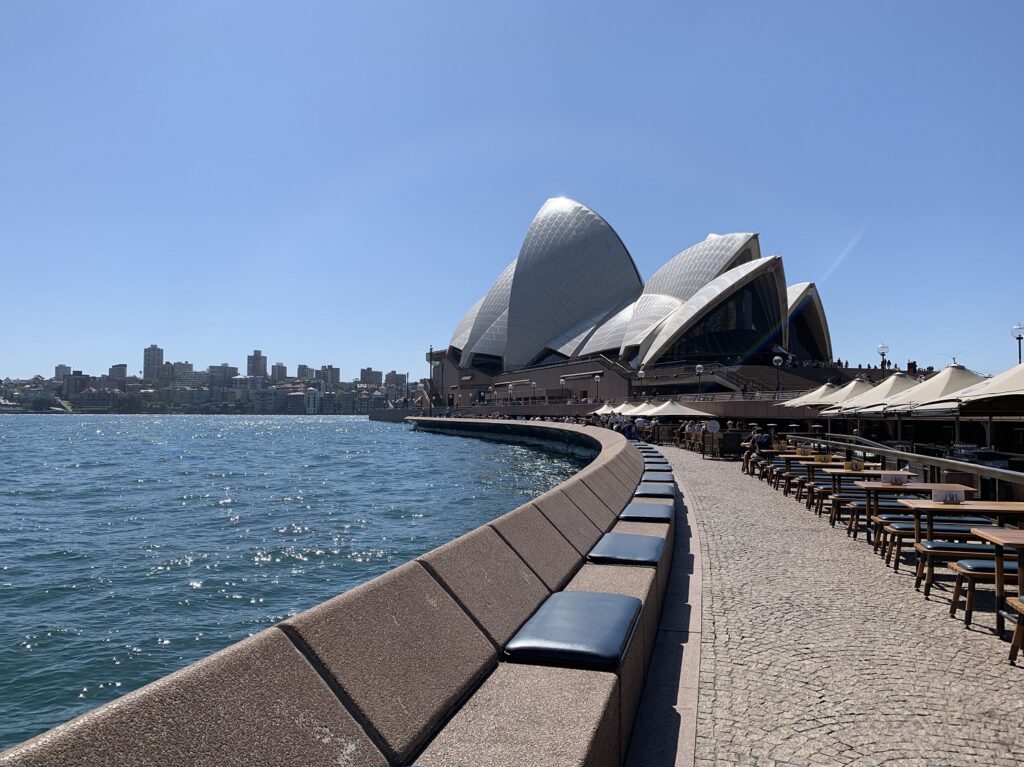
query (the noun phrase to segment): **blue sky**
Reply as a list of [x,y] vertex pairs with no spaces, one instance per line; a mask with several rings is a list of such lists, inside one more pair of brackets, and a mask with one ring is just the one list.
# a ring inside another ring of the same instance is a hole
[[57,361],[98,374],[117,361],[140,370],[143,346],[158,342],[170,360],[239,364],[257,346],[274,362],[341,365],[344,380],[364,366],[425,374],[425,348],[446,343],[456,322],[515,255],[534,214],[549,196],[569,195],[601,213],[623,238],[644,277],[709,232],[757,231],[765,254],[782,253],[789,282],[817,280],[829,315],[835,353],[854,362],[876,362],[875,345],[888,342],[894,361],[944,365],[949,354],[986,373],[1017,363],[1009,326],[1024,319],[1024,266],[1017,233],[1024,211],[1024,71],[1019,54],[1024,5],[1018,2],[429,3],[53,2],[5,0],[0,15],[0,376],[50,375]]

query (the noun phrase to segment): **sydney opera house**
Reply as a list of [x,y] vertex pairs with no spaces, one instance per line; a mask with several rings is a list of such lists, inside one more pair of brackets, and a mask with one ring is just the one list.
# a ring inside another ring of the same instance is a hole
[[487,293],[472,305],[458,324],[443,355],[449,374],[448,383],[475,381],[479,385],[495,378],[568,361],[604,360],[631,372],[667,366],[716,363],[720,366],[768,365],[781,356],[788,366],[831,361],[832,352],[827,319],[814,283],[787,284],[781,255],[763,256],[757,233],[709,234],[706,239],[680,252],[644,281],[623,241],[601,216],[575,200],[562,197],[547,200],[533,220],[517,257],[499,275]]

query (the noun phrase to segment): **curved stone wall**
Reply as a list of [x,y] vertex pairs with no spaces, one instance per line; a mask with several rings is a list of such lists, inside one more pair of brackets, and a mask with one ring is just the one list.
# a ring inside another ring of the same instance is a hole
[[[526,666],[510,669],[498,662],[504,644],[550,594],[565,587],[582,566],[588,550],[616,521],[643,473],[643,458],[619,434],[599,428],[553,423],[444,419],[414,419],[418,428],[452,434],[558,446],[597,454],[585,468],[545,494],[441,547],[311,609],[0,754],[0,767],[146,765],[348,765],[459,764],[457,756],[437,749],[459,747],[430,742],[467,700],[525,701],[525,717],[546,712],[537,732],[501,732],[501,718],[484,741],[491,747],[550,749],[554,763],[617,764],[627,741],[637,684],[604,672]],[[561,743],[586,755],[582,760],[564,761]],[[657,622],[657,611],[648,611],[644,631]],[[530,689],[541,697],[530,702]],[[655,584],[641,586],[653,594]]]

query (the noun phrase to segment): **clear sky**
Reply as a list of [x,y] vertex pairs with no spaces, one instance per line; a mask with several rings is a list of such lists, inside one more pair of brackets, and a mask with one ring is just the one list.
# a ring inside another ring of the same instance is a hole
[[0,10],[0,376],[50,375],[58,361],[98,374],[117,361],[139,371],[145,345],[161,344],[168,360],[239,364],[257,346],[274,362],[339,365],[348,380],[363,366],[425,374],[427,345],[445,345],[458,319],[516,254],[533,216],[548,196],[567,195],[595,209],[619,232],[645,278],[675,254],[713,232],[759,231],[764,254],[783,254],[788,282],[817,281],[828,313],[836,354],[853,362],[877,362],[876,344],[888,342],[895,362],[944,365],[949,355],[982,372],[998,372],[1017,362],[1010,326],[1024,319],[1024,264],[1018,232],[1024,216],[1024,65],[1019,54],[1024,2],[514,2],[53,2],[5,0]]

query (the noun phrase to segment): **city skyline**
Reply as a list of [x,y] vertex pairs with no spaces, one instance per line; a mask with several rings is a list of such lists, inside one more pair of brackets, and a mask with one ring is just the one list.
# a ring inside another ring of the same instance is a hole
[[0,375],[20,378],[47,372],[57,361],[96,371],[129,359],[157,338],[172,357],[219,363],[226,349],[264,349],[271,360],[328,360],[346,371],[385,360],[422,378],[427,347],[443,345],[464,310],[516,256],[539,200],[565,194],[612,220],[645,280],[678,251],[714,232],[761,232],[766,255],[782,254],[790,271],[817,285],[828,312],[835,356],[877,365],[876,345],[888,343],[893,361],[942,366],[952,357],[980,372],[996,373],[1017,362],[1010,326],[1024,320],[1016,285],[1021,266],[1008,238],[1019,218],[1024,151],[1016,137],[1024,106],[1008,95],[1024,89],[1015,33],[1024,19],[1024,6],[1007,1],[968,6],[951,2],[835,4],[655,4],[629,14],[613,3],[593,3],[583,17],[572,6],[479,6],[448,15],[423,6],[310,5],[304,14],[256,1],[241,15],[230,5],[186,3],[111,8],[58,1],[0,6],[0,96],[10,108],[0,130],[0,247],[8,289],[0,306]]

